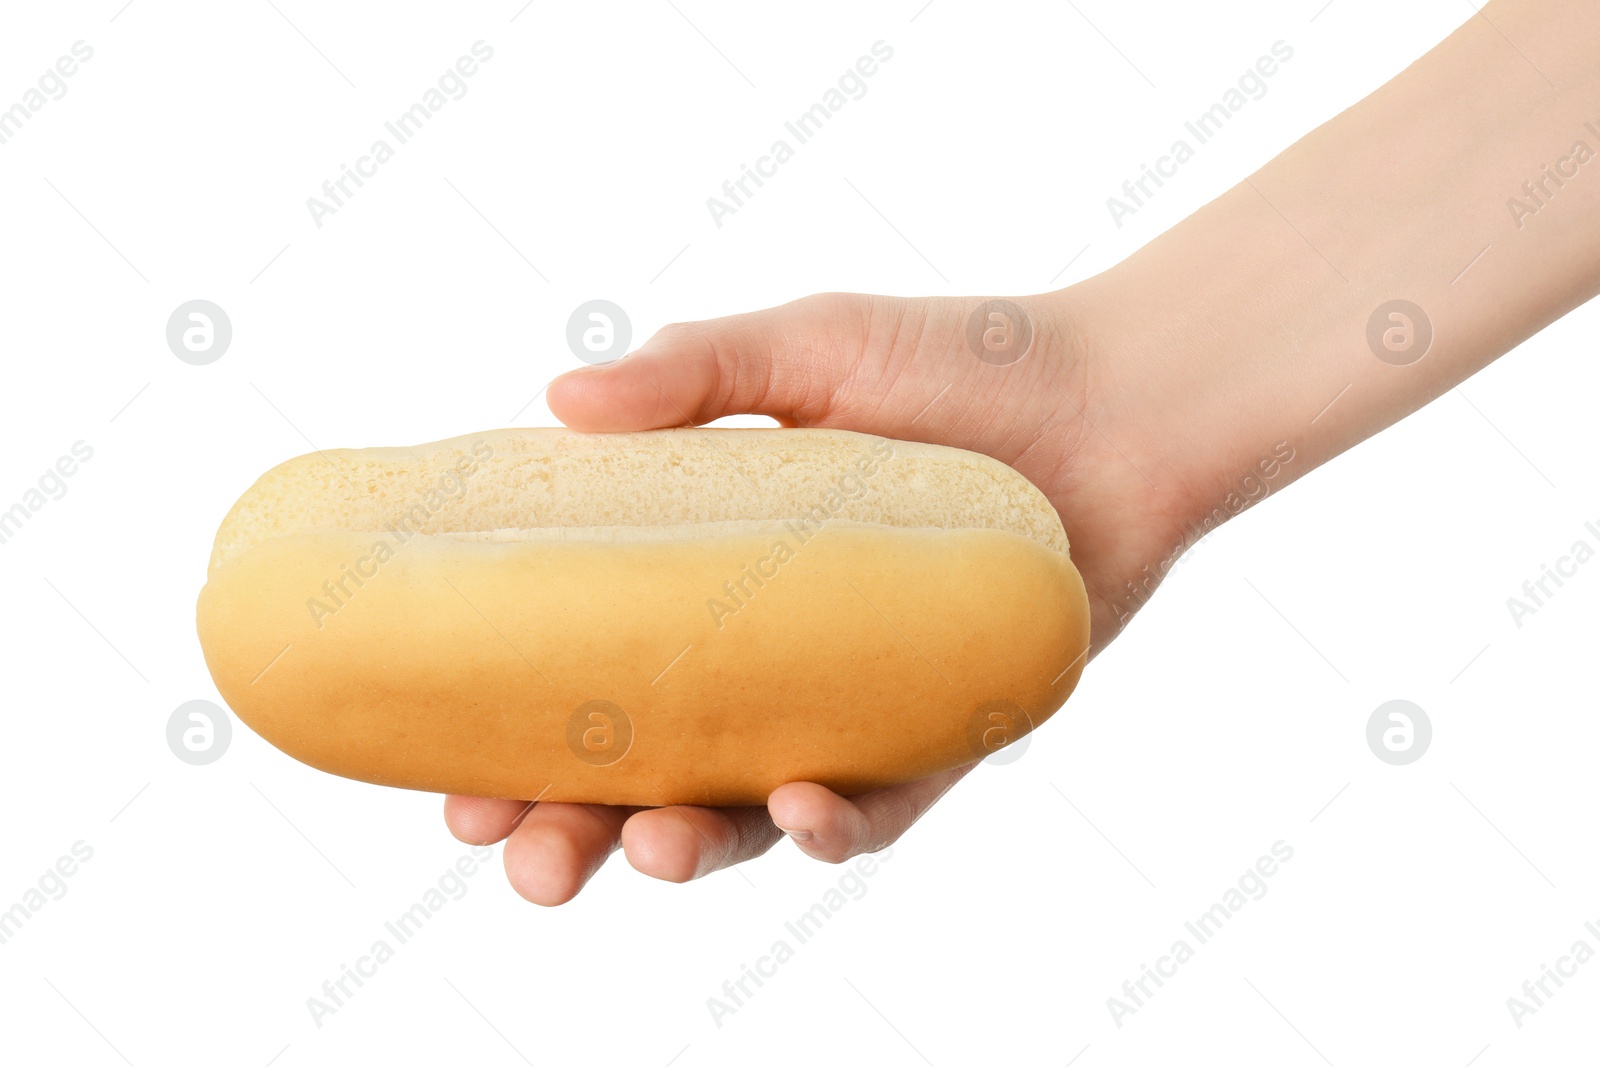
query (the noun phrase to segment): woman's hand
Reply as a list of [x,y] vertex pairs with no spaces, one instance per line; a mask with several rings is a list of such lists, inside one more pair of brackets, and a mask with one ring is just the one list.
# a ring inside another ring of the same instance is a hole
[[[1095,402],[1116,376],[1096,363],[1096,350],[1068,292],[1018,300],[1028,321],[995,320],[997,350],[980,359],[969,343],[969,322],[976,313],[987,329],[989,308],[983,299],[895,299],[844,294],[815,296],[762,312],[663,328],[642,348],[616,364],[575,370],[550,385],[549,406],[567,425],[582,431],[627,431],[702,424],[731,414],[767,414],[787,426],[824,427],[948,445],[988,454],[1018,469],[1045,492],[1063,518],[1075,563],[1085,579],[1092,605],[1092,654],[1105,646],[1148,593],[1129,588],[1179,545],[1190,508],[1147,442]],[[765,808],[638,808],[448,797],[444,813],[455,836],[473,844],[504,840],[507,875],[521,896],[551,906],[569,901],[620,844],[636,870],[679,883],[761,855],[786,832],[807,855],[834,863],[890,845],[973,766],[968,765],[925,779],[846,799],[815,783],[786,784],[773,792]],[[1032,342],[1020,359],[1007,348],[1029,333]]]
[[[1276,490],[1445,392],[1600,289],[1600,177],[1543,178],[1536,164],[1592,135],[1600,84],[1590,45],[1600,34],[1600,9],[1550,0],[1493,0],[1455,34],[1359,105],[1338,116],[1110,271],[1055,294],[1019,299],[1034,340],[1020,360],[979,359],[968,336],[981,335],[991,309],[983,300],[817,296],[756,314],[667,328],[618,365],[574,371],[550,386],[551,410],[576,429],[603,431],[694,425],[735,413],[768,414],[786,425],[840,428],[982,451],[1014,467],[1042,489],[1059,511],[1092,602],[1091,654],[1104,648],[1148,597],[1186,542],[1261,497],[1261,476],[1286,454],[1293,464],[1268,476]],[[806,783],[776,789],[766,809],[626,809],[449,798],[446,818],[456,835],[471,843],[505,840],[508,875],[522,895],[546,905],[568,901],[620,843],[638,870],[679,882],[763,853],[786,828],[807,853],[833,862],[892,843],[969,767],[932,778],[848,800]],[[1402,328],[1400,349],[1384,339],[1389,327]],[[1536,212],[1524,200],[1543,181]]]

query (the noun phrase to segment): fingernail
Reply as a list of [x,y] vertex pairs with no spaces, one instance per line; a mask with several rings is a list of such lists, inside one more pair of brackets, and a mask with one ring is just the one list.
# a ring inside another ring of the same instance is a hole
[[813,833],[808,830],[792,830],[781,827],[777,827],[797,842],[805,842],[810,841],[813,837]]

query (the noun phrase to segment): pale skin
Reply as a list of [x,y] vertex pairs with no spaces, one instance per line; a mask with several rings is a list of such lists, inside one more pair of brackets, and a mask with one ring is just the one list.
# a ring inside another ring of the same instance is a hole
[[[1274,491],[1446,392],[1600,290],[1600,161],[1572,162],[1576,141],[1599,153],[1600,79],[1600,5],[1564,0],[1494,0],[1442,44],[1376,93],[1310,134],[1233,189],[1107,272],[1059,291],[1015,299],[1032,319],[1036,339],[1027,357],[1006,367],[979,362],[965,344],[966,321],[984,298],[903,299],[845,294],[814,296],[761,312],[666,327],[621,362],[564,374],[547,392],[554,415],[580,431],[622,431],[700,424],[732,414],[768,415],[784,425],[844,429],[973,449],[1010,464],[1042,489],[1059,511],[1092,600],[1092,658],[1120,633],[1174,555],[1215,520],[1219,508],[1280,441],[1292,444],[1296,458],[1275,476]],[[762,854],[787,834],[807,855],[833,864],[892,844],[972,766],[848,799],[810,782],[781,785],[762,808],[635,808],[447,797],[445,821],[460,841],[504,844],[505,871],[517,893],[541,905],[570,901],[618,847],[642,874],[683,883]],[[1423,308],[1435,336],[1424,358],[1403,367],[1376,357],[1366,337],[1373,311],[1398,298]]]

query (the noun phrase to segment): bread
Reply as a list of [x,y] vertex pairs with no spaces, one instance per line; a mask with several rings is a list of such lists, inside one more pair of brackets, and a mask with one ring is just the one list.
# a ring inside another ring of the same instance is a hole
[[1089,606],[1058,515],[1041,492],[1005,464],[964,450],[822,429],[688,429],[591,436],[557,429],[493,431],[416,447],[323,451],[286,462],[261,477],[222,521],[197,609],[201,645],[218,690],[244,723],[290,756],[328,772],[379,784],[468,795],[634,805],[761,805],[778,784],[810,780],[851,795],[978,760],[1045,721],[1073,691],[1087,655]]

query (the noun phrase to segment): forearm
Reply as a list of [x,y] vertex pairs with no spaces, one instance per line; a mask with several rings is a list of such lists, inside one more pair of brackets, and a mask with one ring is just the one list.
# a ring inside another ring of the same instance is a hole
[[[1308,135],[1245,181],[1117,267],[1079,287],[1098,335],[1117,339],[1117,358],[1090,365],[1090,386],[1104,402],[1101,429],[1114,438],[1122,418],[1130,435],[1146,441],[1194,507],[1205,513],[1282,440],[1297,453],[1280,486],[1410,413],[1600,291],[1600,12],[1593,5],[1553,0],[1496,0],[1427,56],[1364,101]],[[1418,347],[1376,354],[1368,343],[1369,321],[1381,306],[1402,298],[1421,308],[1432,327],[1431,347],[1417,360]],[[1167,414],[1156,426],[1135,426],[1153,410]]]

